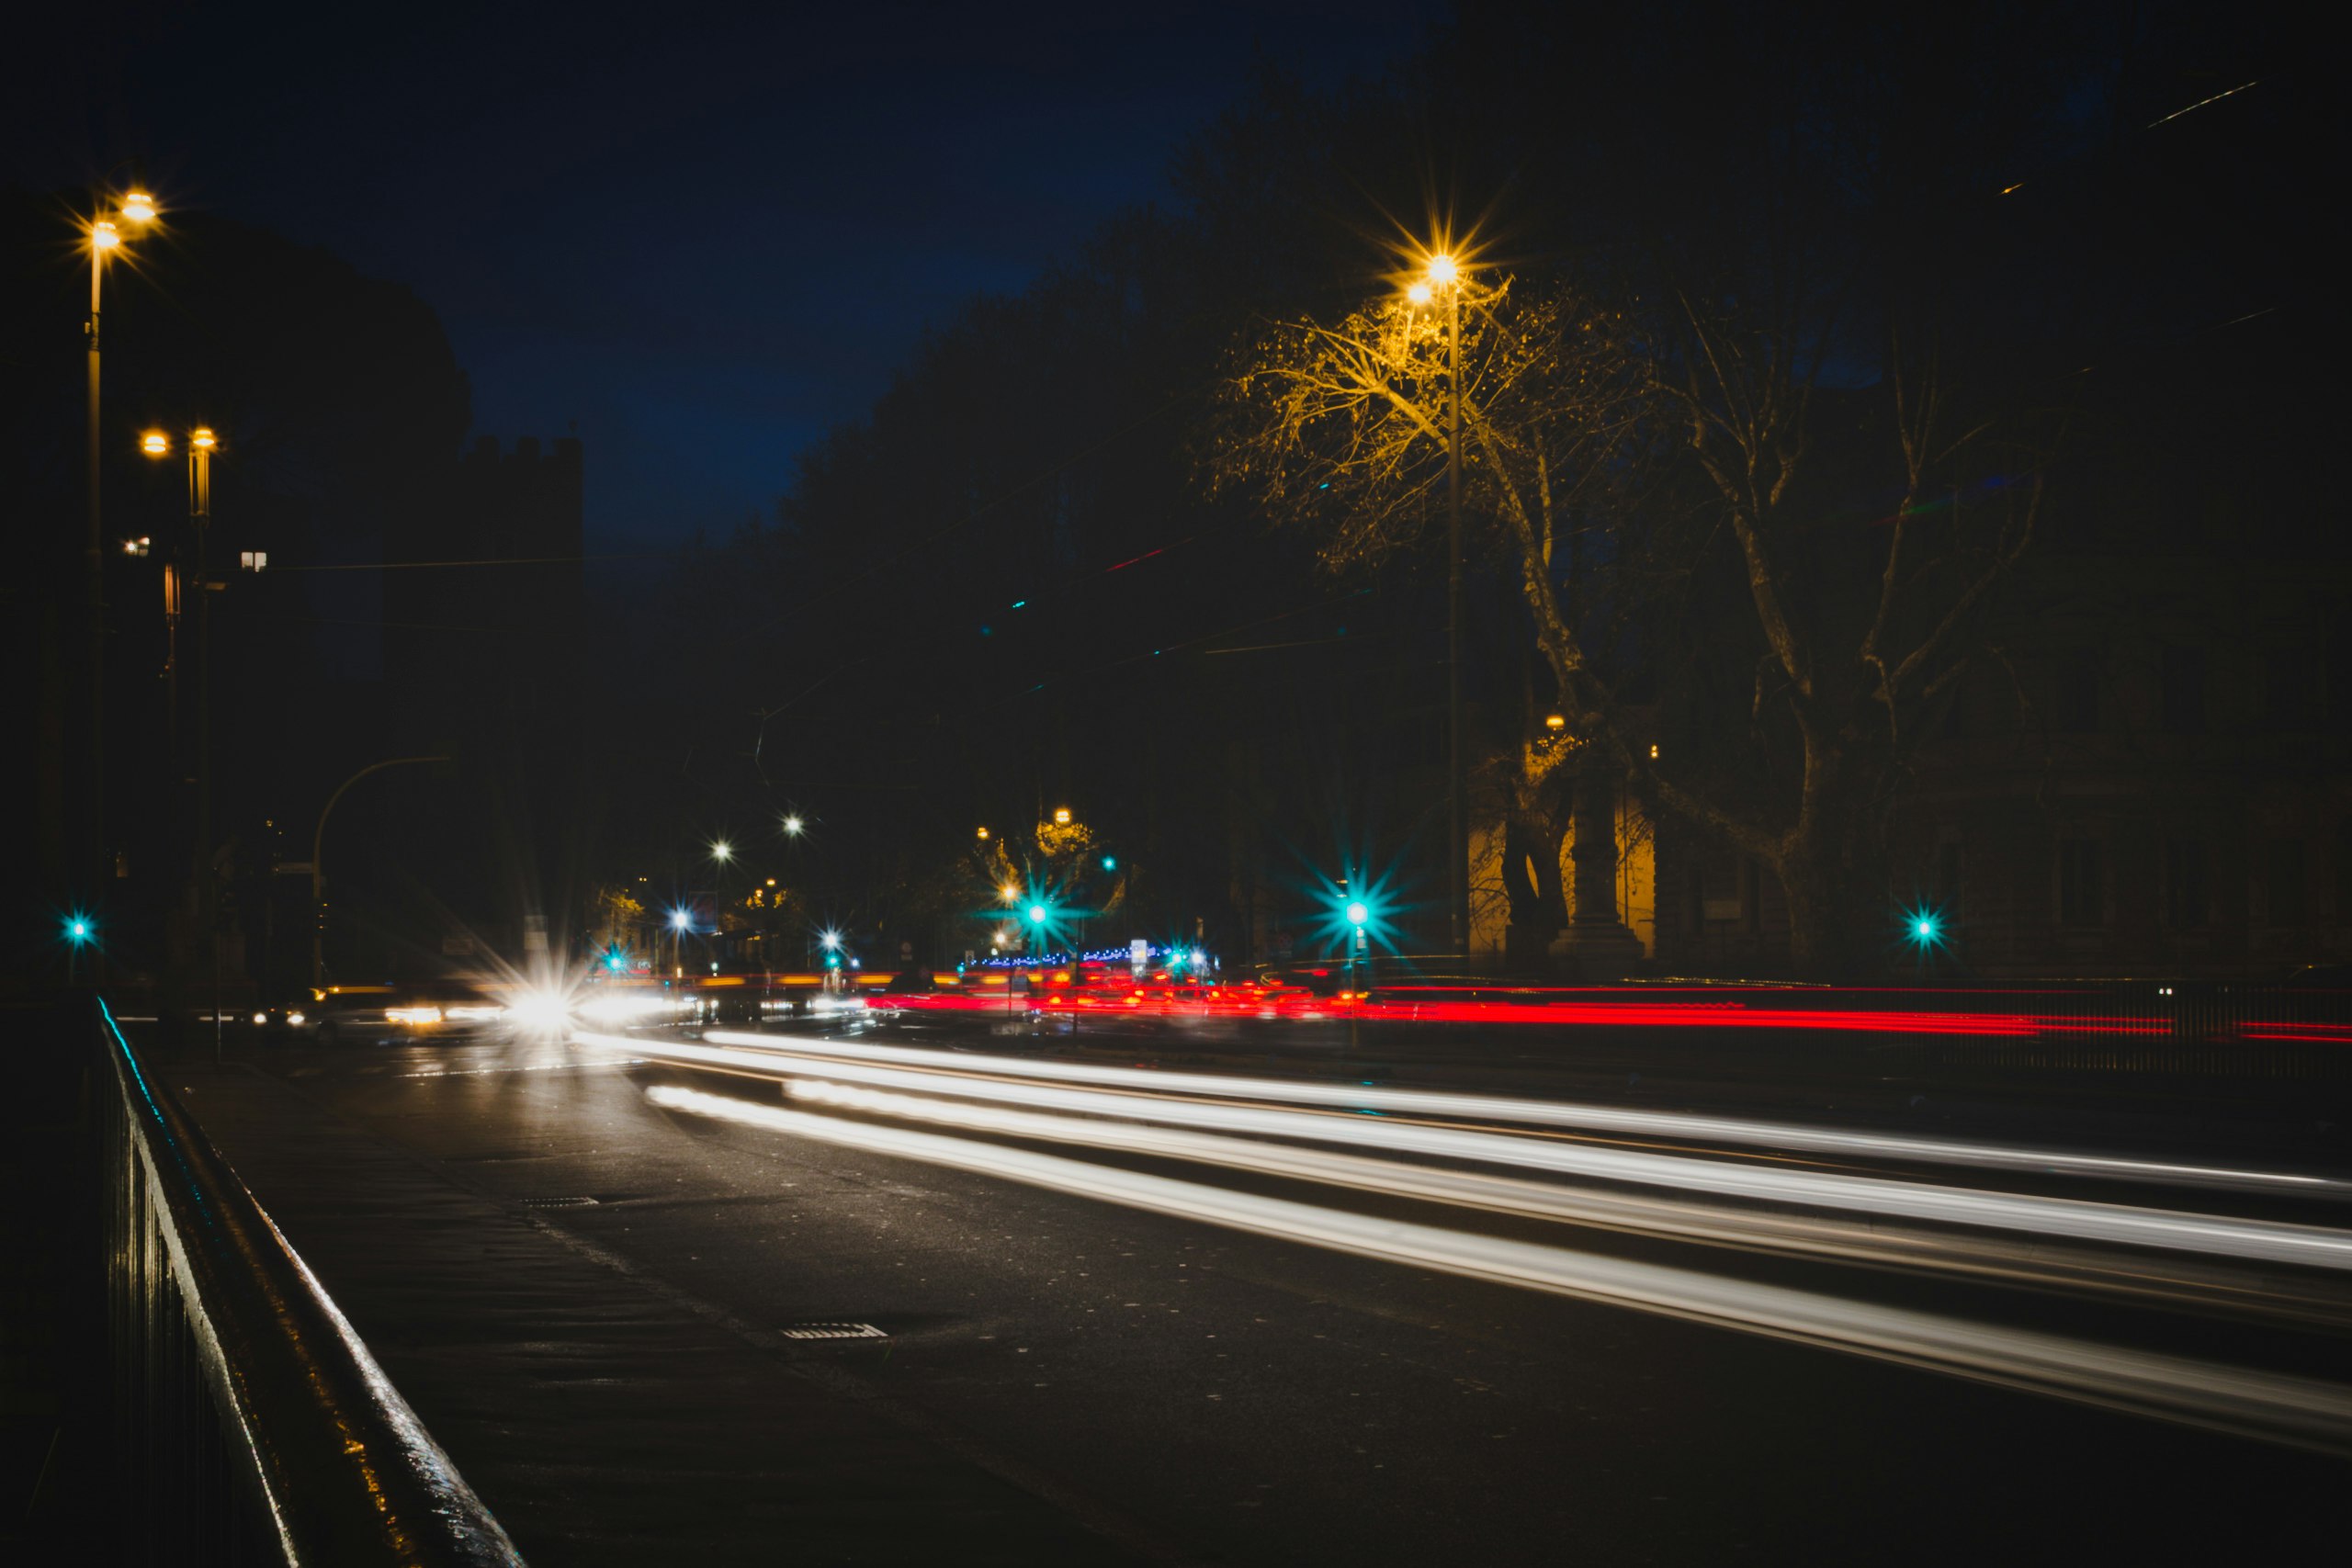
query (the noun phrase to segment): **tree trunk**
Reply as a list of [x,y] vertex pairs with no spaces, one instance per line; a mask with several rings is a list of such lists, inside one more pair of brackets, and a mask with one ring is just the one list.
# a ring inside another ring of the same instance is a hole
[[1809,778],[1798,829],[1790,834],[1774,863],[1789,904],[1791,965],[1798,977],[1832,981],[1860,979],[1885,970],[1894,919],[1888,898],[1886,850],[1868,806],[1869,791],[1856,786],[1849,760],[1842,765],[1821,769]]
[[1506,961],[1512,969],[1541,967],[1552,941],[1566,923],[1566,907],[1561,872],[1561,850],[1566,825],[1555,814],[1530,808],[1512,809],[1506,818],[1503,852],[1503,877],[1510,912],[1506,934]]

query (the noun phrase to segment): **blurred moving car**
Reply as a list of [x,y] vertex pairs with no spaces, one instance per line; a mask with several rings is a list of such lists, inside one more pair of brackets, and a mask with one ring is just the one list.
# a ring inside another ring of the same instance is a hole
[[540,1006],[531,996],[503,996],[478,984],[457,980],[428,983],[338,986],[311,989],[306,1004],[263,1010],[253,1016],[256,1025],[325,1045],[465,1042],[561,1027],[562,1008]]

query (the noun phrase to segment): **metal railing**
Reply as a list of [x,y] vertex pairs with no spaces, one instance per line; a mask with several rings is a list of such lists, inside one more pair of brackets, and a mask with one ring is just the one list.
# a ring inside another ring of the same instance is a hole
[[100,1000],[97,1021],[104,1057],[93,1106],[107,1259],[107,1336],[114,1404],[114,1517],[98,1529],[114,1535],[112,1560],[137,1562],[469,1565],[520,1565],[516,1550],[391,1384],[332,1300],[231,1168],[149,1069]]

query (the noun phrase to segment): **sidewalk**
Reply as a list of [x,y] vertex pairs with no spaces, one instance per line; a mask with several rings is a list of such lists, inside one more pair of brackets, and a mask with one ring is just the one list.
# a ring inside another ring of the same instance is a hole
[[1136,1561],[1125,1549],[1056,1507],[893,1417],[820,1357],[799,1361],[774,1332],[713,1321],[682,1301],[327,1114],[288,1084],[235,1066],[159,1064],[160,1070],[345,1314],[395,1384],[530,1561],[544,1564],[923,1563],[1079,1563]]

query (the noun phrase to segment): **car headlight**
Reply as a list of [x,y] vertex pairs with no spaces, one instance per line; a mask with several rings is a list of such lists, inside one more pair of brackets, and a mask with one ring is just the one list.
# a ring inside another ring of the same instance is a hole
[[492,1005],[468,1005],[454,1007],[447,1010],[447,1016],[452,1021],[481,1021],[496,1019],[506,1010],[502,1007]]
[[438,1023],[443,1021],[443,1013],[437,1006],[423,1006],[388,1009],[385,1016],[389,1021],[414,1026]]
[[300,1026],[306,1021],[305,1014],[300,1011],[290,1011],[286,1014],[286,1022],[290,1026]]
[[251,1022],[256,1026],[266,1025],[268,1021],[266,1011],[254,1013]]

